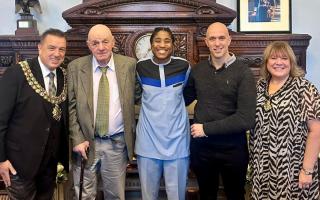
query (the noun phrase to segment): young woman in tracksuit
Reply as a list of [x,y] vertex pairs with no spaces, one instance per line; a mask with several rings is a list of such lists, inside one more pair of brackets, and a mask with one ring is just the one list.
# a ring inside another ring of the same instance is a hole
[[187,183],[187,175],[189,167],[189,153],[190,129],[188,115],[183,96],[183,89],[188,78],[190,67],[189,63],[183,58],[172,56],[174,45],[174,36],[169,28],[157,27],[153,32],[150,39],[153,57],[139,60],[137,64],[137,80],[139,83],[141,91],[141,107],[137,129],[137,134],[135,147],[135,151],[137,158],[143,200],[157,200],[161,177],[163,174],[168,200],[185,200],[186,187]]

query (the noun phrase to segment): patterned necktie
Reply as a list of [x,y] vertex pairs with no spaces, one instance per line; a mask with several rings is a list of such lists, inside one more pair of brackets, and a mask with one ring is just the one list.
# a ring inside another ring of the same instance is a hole
[[105,67],[99,67],[102,73],[99,84],[98,95],[97,105],[96,112],[96,132],[102,137],[107,135],[108,134],[109,116],[109,84],[108,79],[106,75],[108,67],[109,66]]
[[52,96],[56,96],[56,87],[54,83],[54,78],[55,74],[52,72],[51,71],[48,75],[49,79],[49,95]]

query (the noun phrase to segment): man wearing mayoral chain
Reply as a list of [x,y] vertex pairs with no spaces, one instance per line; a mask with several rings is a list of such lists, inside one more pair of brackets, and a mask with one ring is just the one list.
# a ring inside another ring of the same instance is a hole
[[42,34],[38,48],[39,56],[27,61],[23,61],[18,64],[8,68],[4,75],[0,80],[0,174],[6,186],[10,199],[19,200],[23,199],[30,200],[36,199],[47,200],[51,200],[53,195],[55,184],[57,169],[57,163],[61,162],[67,170],[68,158],[67,119],[66,80],[66,71],[60,67],[64,59],[66,51],[66,38],[62,31],[55,29],[49,29]]

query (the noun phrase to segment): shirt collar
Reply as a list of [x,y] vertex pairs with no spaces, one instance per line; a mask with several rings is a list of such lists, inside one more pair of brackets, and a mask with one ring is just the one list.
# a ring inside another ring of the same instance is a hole
[[163,63],[160,64],[154,61],[154,56],[152,56],[151,61],[156,65],[163,65],[164,66],[170,63],[172,58],[172,56],[170,56],[170,58],[167,62]]
[[[234,53],[229,52],[230,57],[226,59],[226,60],[224,64],[223,68],[227,68],[229,66],[233,63],[234,63],[236,59],[236,55],[235,57]],[[210,64],[210,65],[214,66],[213,65],[211,61],[211,56],[210,54],[208,60]]]
[[94,73],[96,71],[98,67],[104,67],[108,66],[110,70],[111,69],[113,71],[115,71],[115,65],[114,63],[113,52],[109,61],[106,66],[100,66],[98,62],[94,56],[93,55],[92,64]]
[[55,69],[52,71],[47,68],[42,62],[39,56],[38,55],[38,60],[42,73],[43,77],[47,77],[49,74],[49,73],[53,72],[56,78],[56,69]]

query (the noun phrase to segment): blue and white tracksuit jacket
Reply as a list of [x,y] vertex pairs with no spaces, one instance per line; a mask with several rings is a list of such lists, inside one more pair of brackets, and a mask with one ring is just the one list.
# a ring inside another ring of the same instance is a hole
[[185,59],[172,56],[170,60],[164,64],[158,64],[154,62],[152,58],[139,60],[137,64],[137,78],[142,88],[141,107],[138,124],[137,125],[137,134],[135,146],[135,154],[145,157],[163,160],[170,160],[187,157],[189,156],[190,128],[188,115],[183,96],[183,89],[187,81],[191,69],[189,64]]

